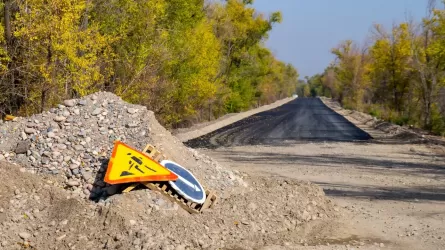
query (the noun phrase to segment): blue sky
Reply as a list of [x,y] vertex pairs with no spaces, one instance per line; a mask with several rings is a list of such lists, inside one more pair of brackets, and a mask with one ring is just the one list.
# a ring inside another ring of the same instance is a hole
[[274,27],[266,44],[279,59],[292,64],[298,69],[301,78],[323,72],[324,68],[334,59],[329,50],[339,44],[342,40],[351,39],[358,42],[363,43],[368,35],[373,23],[378,23],[390,28],[394,22],[398,23],[406,20],[406,16],[411,16],[418,22],[426,15],[427,0],[255,0],[254,7],[259,11],[267,14],[279,10],[283,15],[283,22]]

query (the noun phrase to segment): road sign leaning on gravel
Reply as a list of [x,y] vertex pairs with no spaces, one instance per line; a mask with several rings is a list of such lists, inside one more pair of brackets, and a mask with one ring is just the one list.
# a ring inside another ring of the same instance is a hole
[[199,204],[203,204],[206,199],[206,194],[202,186],[193,174],[189,171],[177,163],[168,160],[164,160],[160,163],[169,170],[178,176],[177,180],[169,181],[169,184],[180,194],[188,200],[195,202]]
[[108,166],[104,181],[110,184],[115,184],[130,183],[148,181],[173,181],[179,179],[176,175],[153,159],[142,153],[119,141],[116,141]]
[[191,213],[199,213],[206,209],[211,208],[217,203],[217,197],[215,193],[204,188],[193,174],[181,165],[170,160],[153,146],[148,144],[142,152],[141,152],[119,141],[116,141],[108,166],[104,181],[113,185],[118,184],[131,183],[123,192],[129,192],[141,184],[154,191],[158,191],[171,201],[179,204],[182,208]]

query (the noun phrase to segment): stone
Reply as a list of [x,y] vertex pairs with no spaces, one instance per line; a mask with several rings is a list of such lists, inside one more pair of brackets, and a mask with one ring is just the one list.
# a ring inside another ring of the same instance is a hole
[[31,122],[30,122],[26,124],[26,127],[33,128],[37,127],[37,125]]
[[82,177],[83,177],[85,181],[87,181],[93,178],[92,173],[89,171],[81,171]]
[[45,165],[49,164],[50,161],[48,157],[42,157],[41,162],[44,166]]
[[134,220],[129,220],[130,225],[132,225],[132,226],[136,224],[136,221]]
[[131,128],[139,126],[138,125],[138,123],[134,121],[129,123],[128,122],[127,127]]
[[27,137],[26,133],[22,131],[21,134],[21,136],[22,140],[26,140],[27,138]]
[[304,209],[302,216],[303,220],[308,221],[310,221],[311,217],[311,215],[305,210]]
[[15,151],[16,154],[23,154],[27,153],[27,152],[30,148],[31,146],[31,142],[29,141],[22,141],[18,143],[16,148]]
[[74,109],[73,112],[75,115],[80,115],[80,110],[78,109]]
[[24,132],[27,134],[32,134],[36,133],[36,130],[32,128],[30,128],[28,127],[24,129]]
[[118,185],[111,185],[112,186],[108,186],[106,189],[106,191],[109,196],[113,195],[117,193],[119,188]]
[[249,204],[248,204],[247,208],[252,212],[256,210],[258,207],[255,203],[251,203]]
[[47,135],[48,138],[54,138],[55,137],[55,133],[53,132],[48,132]]
[[31,234],[26,232],[20,232],[19,235],[19,237],[23,239],[24,240],[26,240],[30,238],[31,236]]
[[57,241],[59,241],[63,239],[68,235],[64,234],[56,238]]
[[184,245],[179,245],[177,246],[176,246],[175,250],[185,250],[186,248],[186,246]]
[[75,145],[74,148],[76,151],[80,151],[84,150],[84,147],[81,145]]
[[102,114],[102,109],[100,108],[96,108],[96,110],[95,108],[91,114],[94,116],[96,116],[100,114],[101,112]]
[[41,157],[39,153],[40,152],[35,151],[31,151],[31,155],[36,158],[36,159]]
[[62,115],[65,117],[69,117],[70,116],[70,112],[68,111],[63,111]]
[[87,104],[86,100],[81,100],[77,103],[79,104],[77,105],[84,106]]
[[90,191],[94,190],[93,189],[93,185],[91,184],[87,184],[86,186],[86,190],[87,189]]
[[138,110],[133,108],[128,108],[127,111],[129,114],[134,114],[138,112]]
[[56,116],[54,119],[54,121],[59,122],[63,122],[66,118],[67,117],[61,116]]
[[81,184],[79,182],[74,180],[71,180],[67,182],[67,185],[71,187],[79,186]]
[[69,100],[65,100],[64,102],[64,105],[68,107],[72,107],[76,105],[76,104],[75,100],[71,100],[73,99]]
[[133,245],[135,246],[139,246],[141,244],[141,240],[138,238],[137,238],[133,241]]

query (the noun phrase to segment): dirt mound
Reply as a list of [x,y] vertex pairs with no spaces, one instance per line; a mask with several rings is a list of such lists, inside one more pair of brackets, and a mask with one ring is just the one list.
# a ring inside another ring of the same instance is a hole
[[145,189],[139,190],[123,195],[115,195],[98,203],[93,203],[80,198],[67,198],[71,193],[54,186],[54,179],[50,176],[44,179],[35,175],[21,172],[19,167],[8,164],[0,163],[0,180],[4,184],[0,194],[0,242],[2,249],[20,249],[29,246],[33,249],[235,249],[250,249],[270,245],[301,245],[308,241],[305,228],[324,219],[336,217],[335,207],[324,195],[323,191],[318,186],[308,183],[273,178],[252,180],[248,189],[239,189],[239,192],[227,197],[223,197],[216,207],[200,215],[190,215],[176,205],[165,200],[159,194]]
[[[193,249],[200,248],[220,249],[225,247],[231,249],[250,249],[271,244],[284,244],[285,242],[293,244],[300,244],[303,237],[302,233],[305,225],[313,221],[335,217],[334,205],[326,198],[322,189],[315,185],[306,182],[288,181],[281,179],[270,178],[272,179],[257,179],[252,182],[249,189],[222,199],[214,209],[198,216],[189,216],[183,215],[182,210],[158,200],[158,205],[152,208],[143,202],[154,198],[151,194],[143,191],[133,192],[132,195],[117,196],[110,202],[118,210],[117,214],[125,214],[125,206],[135,207],[132,214],[126,218],[130,220],[138,220],[134,227],[135,232],[142,240],[132,244],[137,249],[139,244],[148,246],[148,249],[156,249],[162,246],[182,246]],[[169,225],[161,228],[148,226],[148,225]]]
[[114,217],[113,224],[105,224],[104,221],[108,215],[101,213],[101,205],[97,205],[78,198],[66,198],[70,195],[64,190],[54,186],[55,180],[50,177],[43,179],[35,175],[21,172],[19,167],[0,161],[0,180],[2,184],[0,191],[0,241],[0,249],[97,249],[102,248],[106,237],[114,237],[123,230],[125,231],[124,220]]
[[18,118],[12,122],[5,122],[0,127],[0,160],[6,158],[9,162],[14,162],[26,167],[27,171],[60,176],[60,186],[71,190],[77,196],[97,199],[115,193],[118,188],[106,184],[102,181],[115,140],[119,140],[138,149],[143,149],[148,142],[156,147],[171,159],[188,168],[201,180],[206,187],[222,192],[227,188],[239,186],[245,184],[239,176],[231,171],[223,168],[211,159],[185,147],[180,141],[158,123],[152,111],[148,111],[146,107],[130,104],[123,101],[116,95],[105,92],[101,92],[76,100],[66,100],[64,104],[43,113],[26,118]]

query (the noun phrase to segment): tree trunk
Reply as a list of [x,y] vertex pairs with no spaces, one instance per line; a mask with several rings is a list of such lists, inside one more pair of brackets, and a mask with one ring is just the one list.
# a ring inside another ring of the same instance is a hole
[[12,43],[12,37],[11,18],[11,0],[5,0],[4,3],[4,13],[5,31],[5,35],[6,41],[8,48]]

